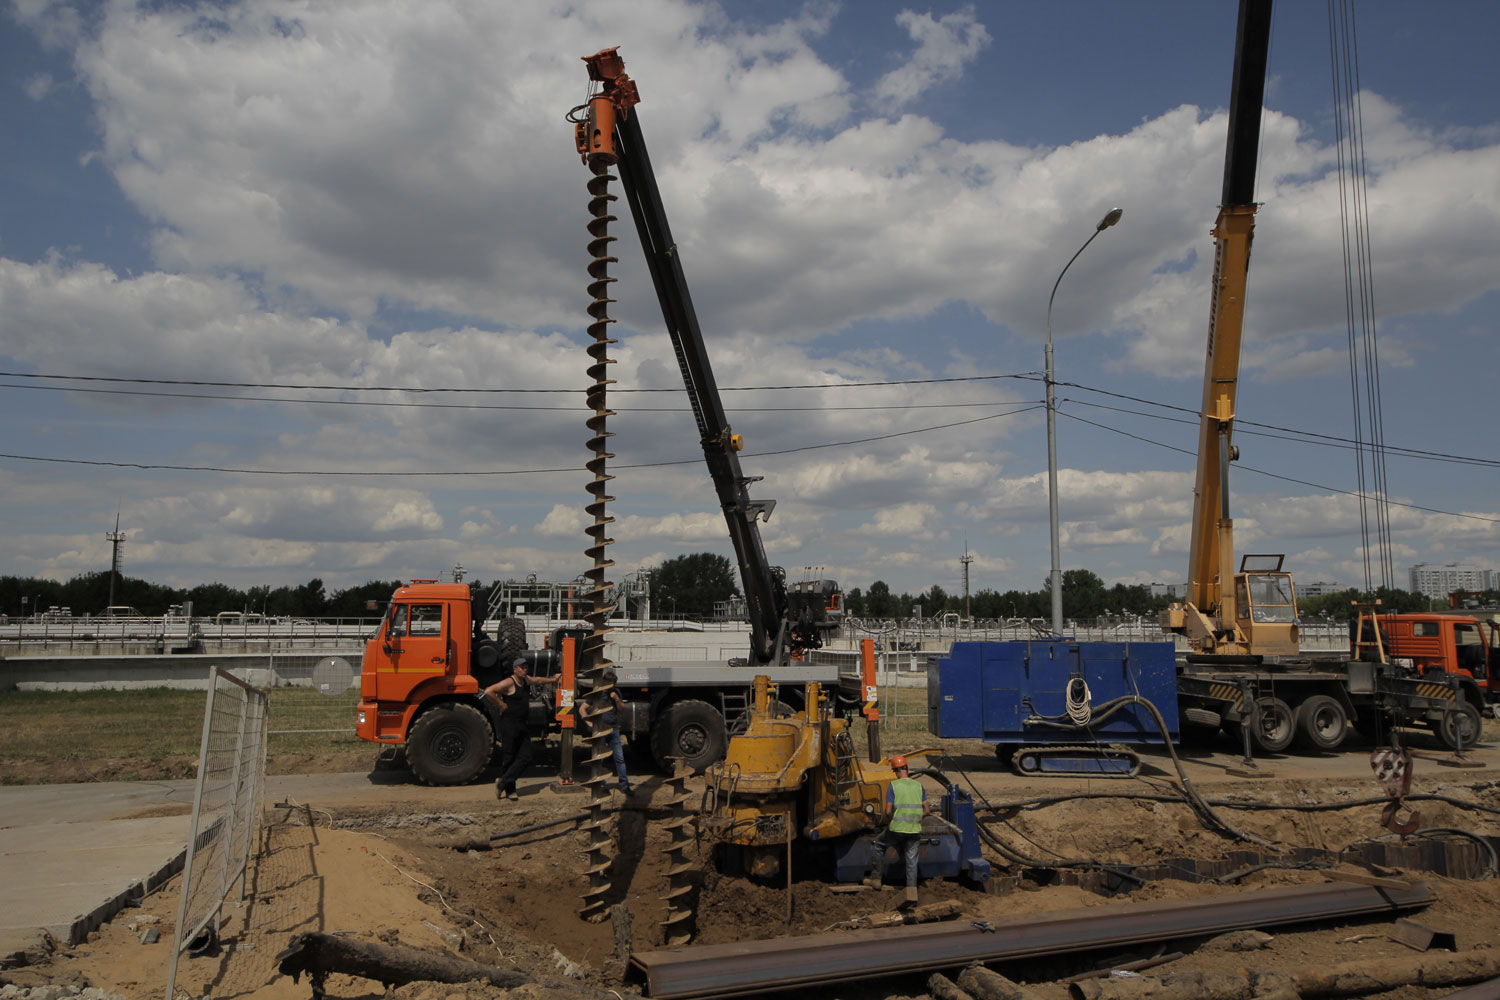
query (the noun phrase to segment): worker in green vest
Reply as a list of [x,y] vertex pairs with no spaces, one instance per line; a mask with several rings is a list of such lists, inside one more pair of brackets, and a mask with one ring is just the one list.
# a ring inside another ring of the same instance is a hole
[[886,850],[894,845],[904,860],[906,881],[904,905],[915,905],[918,901],[918,861],[923,817],[931,810],[926,801],[925,790],[919,782],[909,776],[908,763],[904,756],[891,757],[890,764],[897,777],[888,787],[884,817],[887,823],[886,829],[872,841],[870,862],[873,872],[863,882],[876,889],[882,886]]

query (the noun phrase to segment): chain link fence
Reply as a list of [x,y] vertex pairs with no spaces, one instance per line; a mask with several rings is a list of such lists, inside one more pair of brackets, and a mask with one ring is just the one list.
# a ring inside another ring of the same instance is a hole
[[356,656],[278,654],[268,656],[264,675],[273,727],[267,732],[274,740],[274,750],[284,752],[306,749],[328,749],[330,742],[356,744],[355,721],[360,695],[360,658]]
[[195,789],[166,992],[167,1000],[173,1000],[178,959],[184,949],[205,950],[216,940],[222,905],[237,882],[243,897],[245,887],[244,878],[259,824],[261,795],[264,785],[268,719],[268,693],[217,667],[211,667],[206,700]]

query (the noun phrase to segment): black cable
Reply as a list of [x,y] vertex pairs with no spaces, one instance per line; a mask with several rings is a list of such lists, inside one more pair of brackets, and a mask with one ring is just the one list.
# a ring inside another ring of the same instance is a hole
[[[153,470],[225,472],[252,475],[301,476],[402,477],[433,476],[507,476],[587,471],[581,466],[537,469],[495,470],[374,471],[364,470],[276,470],[92,460],[0,453],[0,459]],[[1018,410],[959,421],[862,438],[783,449],[744,453],[750,457],[769,457],[886,440],[992,420],[1021,413],[1038,407],[1029,405]],[[611,465],[612,470],[652,468],[699,464],[703,459],[686,459],[651,463],[640,463]]]
[[[560,405],[529,405],[425,402],[255,396],[208,393],[162,392],[142,390],[88,388],[75,386],[27,385],[0,382],[0,387],[26,390],[202,400],[218,400],[238,402],[276,402],[323,405],[399,408],[425,408],[488,411],[550,411],[576,413],[582,408],[576,404]],[[725,407],[727,412],[746,413],[817,412],[926,409],[1013,405],[1014,401],[989,400],[985,401],[948,403],[901,403],[870,405],[852,405]],[[618,407],[615,413],[673,413],[690,412],[690,406],[667,407]]]
[[[1244,427],[1272,427],[1272,425],[1256,424],[1246,421],[1236,421],[1239,435],[1347,450],[1358,450],[1358,442],[1335,436],[1284,428],[1271,428],[1283,433],[1248,430]],[[1486,459],[1397,446],[1387,446],[1385,450],[1400,457],[1449,464],[1467,465],[1485,468],[1500,468],[1500,459]],[[1143,412],[1064,396],[1058,404],[1066,403],[1151,419],[1196,427],[1200,420]]]
[[[1270,802],[1255,800],[1214,798],[1205,800],[1214,807],[1249,810],[1314,812],[1319,811],[1333,811],[1369,805],[1383,805],[1390,800],[1385,797],[1369,797],[1335,802],[1297,803]],[[1180,794],[1146,793],[1127,791],[1109,791],[1038,796],[1007,803],[1006,808],[1027,808],[1069,801],[1095,799],[1133,799],[1177,803],[1185,803],[1185,797]],[[1436,801],[1480,812],[1500,815],[1500,809],[1436,793],[1412,793],[1403,797],[1408,801]]]
[[[355,392],[470,393],[492,394],[505,393],[544,394],[556,393],[581,394],[587,390],[580,388],[478,388],[391,386],[367,386],[309,383],[268,383],[73,375],[0,371],[0,377],[74,381],[243,388],[308,389]],[[1028,377],[1033,373],[835,383],[798,383],[752,386],[718,386],[721,392],[808,389],[835,389],[993,381]],[[611,385],[610,393],[682,393],[682,387],[636,388],[622,388]]]
[[[1166,444],[1152,439],[1080,417],[1059,409],[1061,415],[1084,424],[1196,458],[1196,451]],[[1359,493],[1278,474],[1236,462],[1238,469],[1275,479],[1328,492],[1360,498]],[[1387,500],[1388,505],[1453,517],[1477,520],[1489,523],[1500,523],[1500,518],[1450,511],[1391,500]]]

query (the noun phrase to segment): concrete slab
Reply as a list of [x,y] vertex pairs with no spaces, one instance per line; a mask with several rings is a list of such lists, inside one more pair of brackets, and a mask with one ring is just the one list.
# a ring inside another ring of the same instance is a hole
[[159,815],[168,809],[190,811],[194,795],[194,779],[167,781],[127,781],[11,786],[0,787],[0,829],[115,819],[138,818],[143,812],[154,811]]
[[190,818],[186,816],[13,826],[0,831],[0,954],[8,954],[33,937],[39,927],[64,944],[75,944],[136,899],[157,888],[181,869]]

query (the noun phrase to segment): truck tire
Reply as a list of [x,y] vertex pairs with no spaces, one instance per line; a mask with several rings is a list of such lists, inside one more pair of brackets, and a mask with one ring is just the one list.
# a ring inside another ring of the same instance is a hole
[[1433,732],[1447,749],[1454,750],[1460,749],[1460,735],[1462,747],[1467,750],[1473,748],[1478,741],[1481,729],[1482,719],[1478,709],[1470,702],[1462,699],[1453,711],[1445,712],[1443,718],[1429,723]]
[[1349,726],[1347,714],[1341,704],[1333,697],[1326,695],[1312,695],[1296,709],[1296,726],[1298,743],[1308,749],[1318,751],[1331,751],[1340,746],[1348,734]]
[[727,749],[728,736],[723,716],[709,704],[698,700],[682,700],[669,705],[652,728],[652,750],[658,764],[663,770],[670,769],[670,758],[680,758],[697,773],[701,773],[711,764],[723,758]]
[[508,675],[512,664],[516,658],[526,651],[527,643],[525,624],[520,618],[502,618],[497,626],[498,666]]
[[477,777],[489,763],[494,747],[494,735],[483,713],[471,704],[447,703],[426,710],[413,724],[407,738],[406,757],[412,773],[422,783],[432,785],[454,785],[467,783]]
[[1251,734],[1256,747],[1267,753],[1280,753],[1289,748],[1296,733],[1295,717],[1286,702],[1277,697],[1266,697],[1257,700],[1258,716]]

